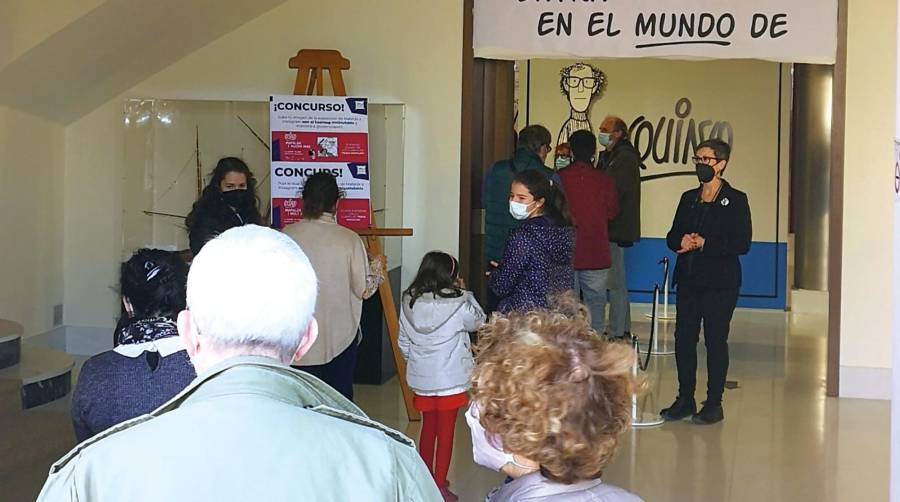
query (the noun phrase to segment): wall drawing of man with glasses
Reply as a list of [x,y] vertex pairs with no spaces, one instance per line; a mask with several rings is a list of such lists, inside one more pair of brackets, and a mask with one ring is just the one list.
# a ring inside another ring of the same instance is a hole
[[592,65],[584,63],[578,63],[565,67],[560,72],[560,87],[562,94],[567,97],[570,107],[570,115],[560,130],[557,141],[557,145],[568,142],[570,135],[579,130],[586,130],[594,132],[588,115],[590,106],[594,99],[601,96],[607,85],[607,77],[602,71]]

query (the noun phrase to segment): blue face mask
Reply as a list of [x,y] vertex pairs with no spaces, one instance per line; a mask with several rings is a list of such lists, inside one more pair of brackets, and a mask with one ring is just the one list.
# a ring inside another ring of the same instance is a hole
[[509,201],[509,207],[510,213],[513,218],[517,220],[524,220],[528,218],[531,212],[528,208],[530,204],[526,204],[513,201]]
[[559,170],[569,166],[572,163],[571,158],[564,156],[559,156],[555,158],[555,169]]
[[601,146],[606,147],[607,147],[612,143],[611,133],[599,132],[598,135],[598,142]]

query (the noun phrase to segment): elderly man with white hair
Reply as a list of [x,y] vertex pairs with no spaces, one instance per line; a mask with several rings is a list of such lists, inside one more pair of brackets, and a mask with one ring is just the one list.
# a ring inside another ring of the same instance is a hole
[[[398,501],[442,500],[411,439],[369,419],[360,409],[320,380],[287,366],[304,355],[317,339],[317,325],[313,315],[317,291],[316,276],[304,252],[289,238],[271,229],[251,225],[228,230],[206,245],[193,262],[187,281],[187,309],[180,314],[177,327],[199,376],[186,389],[156,411],[113,427],[81,444],[53,465],[39,501],[143,501],[180,500],[202,501],[359,500]],[[239,264],[239,273],[228,272]]]

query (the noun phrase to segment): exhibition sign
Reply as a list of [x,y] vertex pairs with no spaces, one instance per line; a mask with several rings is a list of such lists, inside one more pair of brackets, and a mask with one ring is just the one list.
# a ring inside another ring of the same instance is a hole
[[336,213],[338,223],[353,229],[370,227],[370,185],[368,159],[368,129],[367,98],[356,97],[286,96],[270,96],[271,170],[272,218],[273,226],[279,228],[302,219],[302,191],[307,177],[319,172],[327,172],[336,177],[341,194]]
[[837,43],[837,0],[756,0],[752,1],[692,0],[585,0],[558,2],[535,0],[474,0],[474,48],[476,57],[498,59],[577,58],[632,58],[647,57],[697,59],[738,59],[749,58],[785,62],[835,64]]

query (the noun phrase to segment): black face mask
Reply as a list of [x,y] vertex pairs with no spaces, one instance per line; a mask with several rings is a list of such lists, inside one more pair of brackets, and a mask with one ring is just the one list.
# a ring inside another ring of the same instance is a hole
[[247,207],[252,203],[253,197],[249,190],[245,189],[238,189],[227,191],[221,193],[222,200],[228,205],[234,208],[239,209]]
[[705,164],[699,163],[695,165],[696,172],[698,178],[701,183],[707,183],[712,181],[715,176],[715,172],[712,166]]

